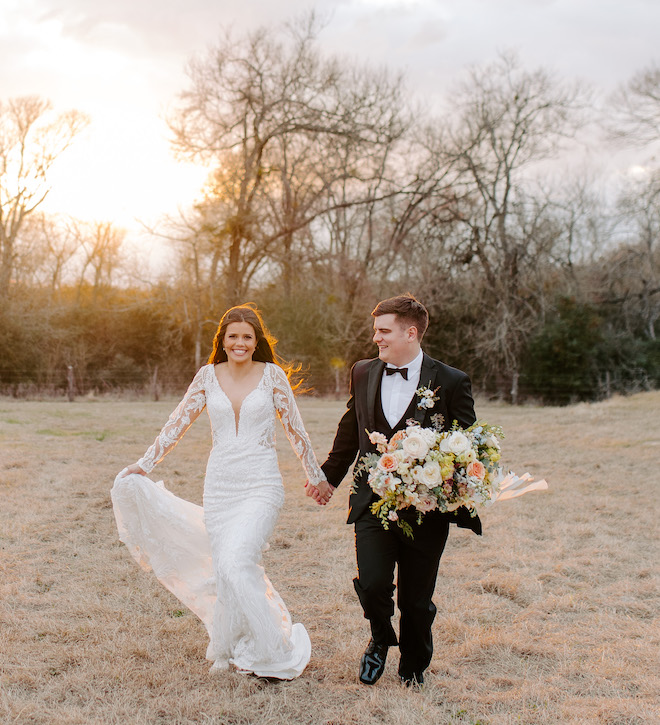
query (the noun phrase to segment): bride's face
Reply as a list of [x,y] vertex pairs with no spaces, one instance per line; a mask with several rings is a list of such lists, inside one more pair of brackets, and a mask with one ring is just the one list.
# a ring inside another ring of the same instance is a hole
[[247,322],[232,322],[227,327],[223,341],[223,347],[227,355],[228,360],[238,363],[246,362],[251,360],[257,344],[256,335],[252,326]]

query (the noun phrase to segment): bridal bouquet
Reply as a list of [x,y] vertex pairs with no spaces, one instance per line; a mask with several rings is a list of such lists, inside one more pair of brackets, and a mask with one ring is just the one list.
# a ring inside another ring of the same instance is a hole
[[[435,510],[450,512],[464,505],[474,517],[479,507],[489,504],[496,498],[504,478],[499,463],[501,456],[499,439],[503,436],[502,428],[479,421],[463,430],[455,421],[450,431],[444,431],[412,425],[394,434],[389,441],[381,432],[371,432],[368,437],[378,451],[362,457],[361,466],[367,471],[369,487],[380,497],[370,508],[387,530],[391,522],[396,522],[408,536],[413,537],[411,524],[399,518],[399,511],[408,508],[416,509],[418,524],[425,513]],[[530,480],[527,475],[521,479],[513,476],[516,482]]]

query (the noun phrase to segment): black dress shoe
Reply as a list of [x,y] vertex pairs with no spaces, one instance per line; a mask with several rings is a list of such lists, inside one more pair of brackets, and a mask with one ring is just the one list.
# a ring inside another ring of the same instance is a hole
[[388,649],[388,645],[384,644],[377,644],[371,639],[361,659],[359,677],[360,682],[367,685],[374,685],[384,672]]
[[400,682],[407,687],[418,689],[422,687],[424,683],[424,677],[423,672],[417,672],[413,673],[407,673],[405,674],[399,673]]

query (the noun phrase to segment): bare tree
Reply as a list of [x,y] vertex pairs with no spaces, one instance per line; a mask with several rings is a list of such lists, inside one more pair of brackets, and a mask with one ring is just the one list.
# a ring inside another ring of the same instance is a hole
[[347,173],[354,180],[364,180],[379,167],[378,152],[382,145],[401,135],[405,128],[400,79],[390,80],[386,73],[375,73],[322,58],[316,46],[317,24],[312,14],[300,23],[275,30],[262,28],[235,42],[228,36],[207,57],[190,64],[191,88],[181,95],[181,103],[170,123],[174,136],[174,147],[184,156],[206,161],[216,166],[204,204],[204,225],[218,253],[228,305],[238,302],[246,293],[251,275],[268,258],[277,259],[284,266],[286,279],[295,236],[328,210],[329,188],[345,182]]
[[[426,129],[418,129],[416,124],[406,137],[383,146],[379,155],[380,167],[371,175],[365,196],[364,183],[348,178],[328,191],[331,198],[330,209],[322,218],[323,229],[315,235],[315,249],[324,288],[329,288],[340,301],[335,306],[344,308],[343,314],[333,314],[333,322],[338,328],[338,340],[349,349],[355,341],[355,313],[361,314],[381,296],[390,293],[393,287],[414,288],[428,300],[428,293],[443,275],[439,272],[448,266],[445,240],[454,222],[455,193],[452,163],[447,154],[438,153],[441,136]],[[361,203],[353,204],[352,199],[362,196],[367,198]]]
[[80,262],[80,267],[78,279],[78,296],[80,297],[83,288],[86,284],[92,287],[93,296],[97,297],[102,288],[111,286],[114,274],[120,264],[120,250],[125,237],[125,230],[116,227],[110,222],[98,222],[86,223],[71,219],[70,224],[70,232],[76,240]]
[[[603,272],[608,290],[605,301],[616,305],[622,312],[626,327],[634,329],[639,323],[644,335],[655,341],[657,321],[660,316],[660,274],[658,244],[660,232],[660,175],[657,168],[645,178],[631,182],[621,195],[618,206],[617,230],[623,243],[604,259]],[[638,72],[611,97],[613,112],[608,124],[610,135],[615,138],[641,147],[660,141],[660,65],[655,61]]]
[[593,263],[606,252],[608,247],[613,243],[613,229],[616,222],[615,211],[607,200],[605,192],[594,177],[580,175],[568,180],[564,178],[554,183],[552,188],[546,192],[548,200],[556,210],[558,221],[562,228],[563,242],[553,251],[556,264],[566,267],[569,271],[582,264]]
[[207,232],[206,222],[203,218],[204,210],[197,208],[190,214],[181,214],[178,220],[169,220],[169,232],[164,238],[174,245],[177,257],[176,273],[170,286],[181,327],[188,331],[194,341],[194,354],[195,370],[201,365],[204,328],[209,325],[217,326],[219,314],[218,305],[224,298],[224,291],[218,288],[218,266],[221,253],[221,246],[211,244]]
[[36,97],[20,97],[0,104],[0,297],[7,296],[16,258],[16,248],[20,231],[27,217],[37,209],[49,192],[48,176],[52,166],[86,124],[88,119],[77,111],[70,111],[54,117],[50,115],[50,102]]
[[626,84],[619,88],[610,100],[613,110],[612,116],[608,123],[609,130],[612,137],[639,145],[645,145],[660,140],[660,65],[652,63],[648,67],[637,72]]
[[618,248],[604,258],[602,266],[608,292],[606,301],[620,309],[627,325],[633,331],[637,326],[648,339],[655,340],[657,324],[660,314],[660,172],[655,172],[649,178],[631,185],[619,199],[619,223],[620,233],[624,241]]
[[76,255],[79,250],[79,245],[70,223],[64,218],[54,215],[48,215],[38,212],[27,219],[21,233],[21,241],[16,256],[15,271],[17,279],[25,283],[48,288],[52,299],[61,288],[63,282],[70,281]]
[[453,154],[459,168],[457,218],[465,230],[459,246],[464,263],[477,262],[484,277],[487,297],[483,305],[485,333],[481,341],[481,351],[493,374],[508,377],[511,399],[517,399],[521,352],[535,321],[534,299],[527,284],[527,273],[547,257],[549,240],[539,241],[538,226],[545,213],[545,204],[532,193],[532,178],[540,163],[555,156],[564,140],[572,137],[582,121],[585,93],[577,86],[559,82],[544,70],[524,71],[515,56],[504,54],[492,65],[471,70],[466,81],[457,90],[452,99],[458,114],[453,125]]

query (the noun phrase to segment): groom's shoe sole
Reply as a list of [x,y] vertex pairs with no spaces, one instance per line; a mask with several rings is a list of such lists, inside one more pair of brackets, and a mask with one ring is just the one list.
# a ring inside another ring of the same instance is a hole
[[359,681],[363,684],[368,685],[372,685],[376,683],[383,673],[386,661],[388,649],[388,645],[380,645],[371,640],[364,653],[360,662]]

